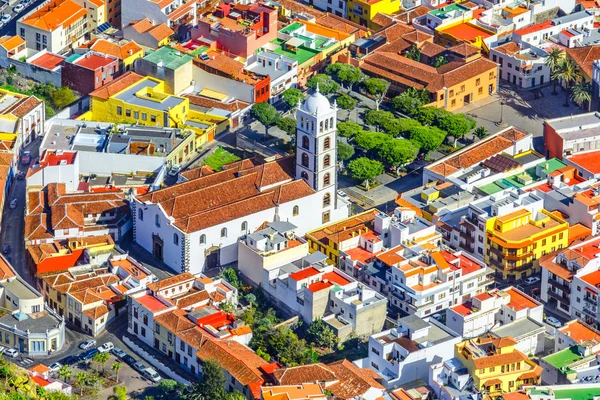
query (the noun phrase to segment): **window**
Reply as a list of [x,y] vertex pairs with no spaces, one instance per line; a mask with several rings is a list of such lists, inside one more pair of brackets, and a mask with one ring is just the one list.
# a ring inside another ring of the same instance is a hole
[[331,203],[331,197],[329,193],[326,193],[323,198],[323,207],[329,206]]
[[147,326],[148,326],[148,317],[147,315],[143,315],[143,324]]
[[328,223],[330,220],[330,213],[331,212],[327,211],[322,214],[322,223]]
[[156,324],[155,327],[155,332],[158,334],[160,334],[160,325]]
[[142,336],[146,336],[146,331],[144,327],[141,327],[141,334]]
[[121,106],[117,106],[117,113],[118,115],[122,115],[122,108]]
[[147,113],[142,113],[142,120],[145,121],[147,120]]
[[483,87],[480,87],[478,90],[478,94],[481,94],[479,95],[483,94]]
[[135,119],[139,119],[139,111],[134,111],[134,117]]
[[325,150],[330,149],[331,145],[331,142],[329,137],[328,137],[324,139],[323,148]]
[[309,140],[308,136],[303,136],[302,141],[302,147],[305,149],[309,149]]
[[173,241],[174,245],[178,246],[179,244],[179,237],[177,233],[174,233],[173,236]]
[[301,162],[302,166],[307,167],[309,166],[309,157],[307,153],[302,153],[301,160]]
[[331,162],[331,158],[329,154],[326,154],[323,160],[323,166],[325,167],[329,167]]
[[157,215],[155,215],[155,223],[156,227],[160,228],[161,226],[160,221],[160,217],[157,213]]
[[204,234],[202,234],[199,239],[199,244],[205,244],[206,242],[206,235]]
[[156,122],[156,120],[157,120],[155,115],[151,115],[151,122]]
[[126,109],[126,115],[127,117],[131,117],[131,111],[130,109]]
[[227,236],[227,228],[222,228],[221,233],[221,238],[226,238]]
[[481,82],[481,80],[482,79],[478,78],[476,80],[476,86],[480,86]]
[[308,181],[309,177],[307,172],[306,171],[302,171],[301,176],[301,178],[307,181]]
[[293,208],[293,216],[295,216],[299,215],[299,206],[295,205]]
[[25,30],[24,28],[20,28],[20,36],[23,37],[25,36]]
[[326,173],[324,176],[323,181],[323,185],[329,185],[330,183],[330,173]]
[[144,217],[143,211],[144,210],[140,208],[139,210],[138,208],[138,219],[142,221],[143,221],[143,215]]

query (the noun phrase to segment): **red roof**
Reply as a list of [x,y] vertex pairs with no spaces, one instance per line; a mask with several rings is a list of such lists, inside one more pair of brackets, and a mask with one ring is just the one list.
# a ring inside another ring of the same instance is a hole
[[90,53],[89,55],[81,57],[75,61],[75,64],[89,69],[94,70],[110,65],[112,63],[116,63],[115,59],[104,56],[100,56],[96,54]]
[[76,152],[61,152],[63,153],[58,155],[56,151],[49,150],[45,150],[40,161],[40,165],[47,166],[55,166],[59,165],[62,161],[66,161],[67,164],[73,164],[76,156]]
[[339,285],[342,286],[348,285],[350,282],[342,276],[335,271],[333,271],[323,275],[322,280],[327,280],[334,283]]
[[59,56],[51,53],[46,53],[31,61],[29,63],[45,69],[52,70],[58,66],[64,61],[64,57]]
[[572,247],[572,251],[585,257],[585,258],[592,259],[596,257],[600,252],[600,238],[598,238],[581,245],[577,244]]
[[517,30],[515,33],[519,35],[525,35],[536,32],[540,30],[548,28],[548,27],[552,26],[552,20],[549,20],[544,22],[527,27]]
[[327,281],[318,281],[308,286],[308,290],[314,293],[326,289],[327,289],[334,285],[331,282]]
[[75,266],[83,254],[84,249],[77,249],[68,254],[48,257],[36,265],[36,274],[46,273],[53,272],[61,272],[66,271],[70,268]]
[[600,174],[600,164],[598,160],[600,156],[600,151],[591,151],[593,152],[588,152],[571,156],[567,158],[573,163],[594,174]]
[[519,292],[513,288],[511,288],[505,291],[510,295],[510,301],[508,305],[510,307],[516,311],[520,311],[526,308],[534,308],[538,306],[534,301]]
[[472,261],[463,255],[462,254],[459,256],[460,260],[460,266],[462,270],[462,275],[464,276],[476,271],[481,270],[482,266]]
[[566,36],[571,37],[576,36],[573,33],[566,29],[560,32],[566,35]]
[[320,274],[320,271],[313,267],[309,267],[309,268],[304,269],[294,273],[289,276],[292,280],[299,281],[306,279],[312,276],[314,276]]
[[136,298],[136,301],[152,312],[155,313],[159,311],[164,310],[168,308],[166,305],[154,297],[146,294],[140,297]]
[[459,314],[463,316],[466,316],[472,313],[471,303],[469,302],[467,303],[460,304],[452,308],[452,310]]
[[589,274],[582,276],[581,279],[587,283],[595,287],[599,284],[600,284],[600,271],[596,271]]
[[447,33],[459,39],[467,41],[473,41],[479,37],[484,39],[493,35],[487,32],[472,25],[468,23],[462,23],[443,30],[444,33]]
[[37,375],[32,375],[31,378],[36,384],[42,387],[48,386],[51,382]]

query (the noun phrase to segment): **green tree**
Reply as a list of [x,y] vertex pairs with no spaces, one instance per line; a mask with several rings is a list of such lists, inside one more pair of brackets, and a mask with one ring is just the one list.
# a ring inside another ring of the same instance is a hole
[[294,136],[296,132],[296,120],[293,118],[285,117],[283,118],[279,118],[276,123],[277,127],[285,132],[290,136]]
[[374,150],[379,148],[387,144],[392,138],[388,135],[384,133],[378,132],[367,131],[363,131],[355,136],[355,143],[360,147],[368,151]]
[[592,88],[591,84],[587,82],[582,78],[581,78],[572,86],[571,90],[570,99],[581,107],[586,109],[586,111],[590,111],[591,100]]
[[113,387],[113,391],[114,399],[117,400],[126,400],[127,398],[127,390],[126,386],[122,385],[124,386],[117,386]]
[[417,144],[424,150],[428,152],[436,149],[440,147],[446,137],[446,133],[440,129],[436,127],[424,127],[418,127],[412,130],[410,134],[410,139]]
[[305,97],[304,93],[300,90],[296,88],[289,88],[283,92],[282,97],[283,102],[291,109],[295,109],[301,101],[303,101]]
[[333,78],[343,86],[346,86],[349,92],[355,84],[361,81],[363,75],[360,68],[354,66],[349,64],[339,63],[340,62],[329,65],[326,70],[326,73],[333,77]]
[[406,90],[398,96],[397,96],[392,99],[392,103],[395,109],[405,114],[412,116],[416,114],[419,110],[422,107],[430,102],[429,92],[425,89],[416,89],[411,87]]
[[160,395],[162,399],[172,399],[181,398],[182,393],[186,386],[172,379],[163,379],[158,383],[157,387],[159,391]]
[[100,352],[102,353],[98,353],[93,357],[92,361],[96,363],[102,367],[104,373],[104,367],[105,363],[109,360],[110,356],[109,353],[105,352]]
[[268,131],[271,126],[275,125],[280,116],[279,112],[271,105],[265,102],[256,103],[252,106],[251,111],[252,115],[265,127],[265,132],[268,136]]
[[394,137],[403,136],[408,136],[409,132],[416,127],[422,126],[417,120],[408,118],[396,118],[391,120],[384,126],[384,130],[390,135]]
[[383,165],[381,162],[364,157],[360,157],[351,161],[348,165],[348,168],[354,178],[363,181],[367,191],[369,190],[371,181],[375,178],[383,173]]
[[405,54],[405,57],[415,61],[420,62],[421,54],[421,52],[419,48],[414,44],[413,44]]
[[380,148],[378,154],[381,159],[396,168],[396,174],[398,174],[398,168],[405,164],[414,160],[418,153],[419,149],[418,145],[415,145],[412,141],[404,139],[394,139],[387,145]]
[[549,68],[552,81],[553,81],[553,90],[552,94],[555,95],[557,94],[556,89],[558,81],[556,77],[556,73],[563,58],[564,58],[564,54],[562,50],[557,47],[553,47],[549,53],[545,61],[546,66]]
[[446,132],[450,135],[454,137],[454,145],[456,148],[456,142],[458,139],[463,137],[476,126],[476,124],[473,118],[465,115],[466,114],[461,114],[443,113],[445,114],[440,114],[436,120],[436,126]]
[[310,355],[307,351],[306,342],[302,340],[287,326],[274,327],[271,319],[262,319],[253,326],[253,336],[250,345],[260,356],[267,360],[273,357],[282,364],[288,366],[302,365],[312,362]]
[[119,372],[122,367],[122,363],[117,361],[111,365],[111,370],[115,372],[115,377],[117,382],[119,382],[119,378],[118,377]]
[[67,106],[72,103],[77,99],[72,90],[68,87],[62,86],[53,91],[51,95],[52,102],[57,109],[61,109]]
[[338,140],[337,145],[337,156],[338,160],[342,161],[346,161],[348,160],[354,155],[355,151],[353,146]]
[[74,386],[80,389],[80,394],[83,394],[83,389],[87,382],[88,376],[88,374],[84,372],[78,372],[75,376]]
[[337,124],[337,131],[338,135],[349,138],[353,138],[359,133],[363,131],[362,126],[354,122],[350,121],[344,121]]
[[312,89],[316,91],[317,85],[321,94],[327,95],[334,93],[339,91],[339,85],[329,76],[325,74],[316,74],[309,79],[306,86]]
[[323,348],[333,349],[338,343],[339,339],[337,336],[321,318],[319,318],[311,322],[306,332],[307,340],[314,345]]
[[238,271],[231,267],[228,268],[222,271],[221,275],[223,279],[224,279],[235,288],[239,289],[241,285],[238,276]]
[[227,400],[247,400],[246,396],[242,394],[242,393],[238,391],[233,391],[235,392],[228,393],[226,399]]
[[423,107],[418,110],[415,116],[418,121],[423,125],[428,126],[434,125],[439,115],[446,112],[445,110],[442,110],[435,107]]
[[205,362],[202,369],[202,380],[199,380],[189,386],[186,395],[186,400],[226,400],[226,393],[225,389],[226,379],[221,365],[215,359],[210,359]]
[[388,111],[378,110],[372,110],[368,112],[367,111],[364,121],[367,125],[374,126],[376,127],[377,131],[384,129],[385,125],[389,123],[391,120],[395,119],[394,114]]
[[9,379],[11,379],[14,375],[10,368],[7,364],[3,364],[5,365],[0,366],[0,377],[4,379],[4,385],[6,386]]
[[559,64],[558,68],[552,76],[553,79],[557,79],[563,82],[565,90],[565,107],[569,107],[569,101],[571,85],[579,79],[579,68],[577,64],[573,61],[571,59],[563,58]]
[[354,109],[357,101],[353,98],[347,94],[343,93],[339,95],[338,95],[336,99],[337,104],[341,109],[348,110],[348,111]]
[[480,126],[476,128],[473,133],[477,138],[482,139],[488,134],[488,130],[484,127]]
[[66,383],[69,383],[71,377],[73,372],[71,368],[68,367],[70,366],[64,365],[60,367],[60,368],[57,372],[58,377]]
[[256,300],[256,296],[252,293],[248,293],[245,297],[246,301],[250,304],[249,305],[251,309],[254,303],[255,305]]
[[438,68],[448,63],[448,59],[446,56],[442,55],[437,57],[436,57],[433,64],[434,68]]
[[384,98],[389,88],[390,82],[383,79],[377,78],[367,78],[364,82],[367,92],[374,98],[376,105],[376,109],[378,110],[380,105]]

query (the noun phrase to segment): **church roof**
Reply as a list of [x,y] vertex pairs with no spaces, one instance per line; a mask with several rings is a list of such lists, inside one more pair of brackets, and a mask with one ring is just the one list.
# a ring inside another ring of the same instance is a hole
[[248,164],[246,169],[242,164],[237,168],[231,168],[184,182],[140,196],[138,200],[144,203],[160,204],[165,213],[174,220],[173,224],[184,232],[190,233],[275,207],[280,204],[300,199],[316,192],[302,179],[294,180],[294,156],[290,155],[273,161],[258,165]]
[[309,95],[299,109],[310,114],[315,115],[319,113],[328,112],[331,110],[331,105],[328,99],[324,95],[320,93],[318,85],[316,89],[310,96]]

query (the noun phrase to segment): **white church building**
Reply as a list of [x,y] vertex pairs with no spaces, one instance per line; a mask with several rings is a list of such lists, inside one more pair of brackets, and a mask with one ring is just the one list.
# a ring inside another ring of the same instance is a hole
[[336,196],[336,126],[337,104],[333,105],[317,90],[298,107],[297,115],[296,154],[258,165],[251,160],[243,160],[227,166],[221,171],[202,176],[139,196],[132,200],[133,229],[134,241],[177,272],[187,271],[196,274],[208,269],[237,261],[237,246],[240,238],[261,228],[265,222],[288,221],[296,226],[295,234],[302,235],[321,226],[347,218],[349,214],[349,204]]

